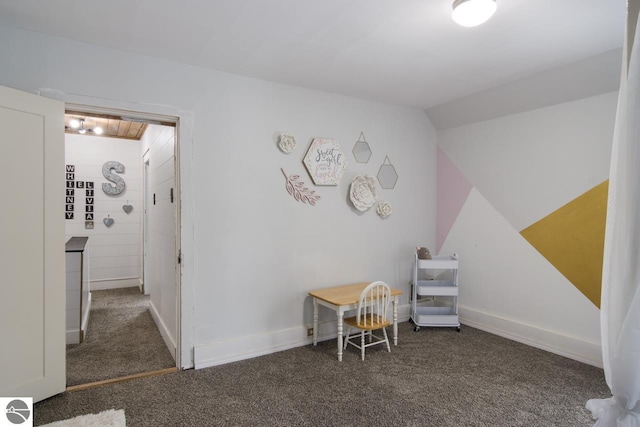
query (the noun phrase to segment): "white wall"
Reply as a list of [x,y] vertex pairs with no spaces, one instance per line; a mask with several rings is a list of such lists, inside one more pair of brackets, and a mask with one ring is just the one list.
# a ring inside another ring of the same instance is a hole
[[[177,192],[175,192],[175,133],[173,127],[149,125],[141,141],[142,145],[141,155],[146,154],[143,159],[149,161],[149,178],[148,232],[147,265],[145,269],[147,275],[144,279],[145,293],[150,294],[150,311],[171,353],[175,359],[177,326],[176,249],[176,220]],[[174,187],[174,201],[170,197],[170,191]],[[156,202],[152,203],[154,193]]]
[[[142,199],[141,145],[140,141],[92,136],[66,134],[65,139],[65,164],[75,165],[75,181],[92,181],[94,185],[94,229],[85,229],[86,189],[75,189],[75,211],[74,220],[65,220],[65,233],[67,241],[71,236],[89,236],[91,289],[95,290],[139,285],[141,260],[140,254]],[[126,167],[124,173],[118,174],[125,182],[125,190],[116,196],[108,195],[102,191],[102,183],[111,183],[102,175],[102,167],[106,161],[118,161]],[[109,216],[115,220],[112,226],[108,227],[102,221]],[[122,207],[127,203],[134,207],[128,215]]]
[[[0,27],[0,56],[12,59],[0,65],[0,84],[32,92],[42,89],[51,97],[99,105],[181,116],[179,149],[182,198],[182,353],[184,366],[193,366],[193,347],[197,348],[204,366],[309,343],[305,328],[312,323],[312,304],[306,293],[312,289],[336,284],[381,279],[405,291],[401,301],[406,307],[412,257],[415,245],[435,245],[435,131],[423,111],[370,102],[210,71],[100,47],[75,43],[41,35]],[[315,207],[296,202],[286,191],[281,166],[288,173],[298,173],[306,183],[311,182],[301,162],[311,138],[323,136],[339,139],[350,163],[340,186],[316,188],[322,198]],[[347,202],[348,183],[358,173],[375,175],[387,154],[400,175],[395,190],[380,190],[380,197],[392,203],[394,214],[383,221],[372,211],[359,215]],[[357,164],[350,152],[362,130],[374,152],[368,164]],[[274,141],[282,130],[295,134],[299,148],[288,156],[278,150]],[[321,321],[334,321],[336,315],[322,311]]]
[[617,94],[613,92],[566,103],[445,130],[438,133],[438,144],[473,186],[440,252],[457,251],[460,257],[460,310],[462,322],[595,365],[601,365],[599,310],[532,246],[520,235],[520,231],[606,180],[608,176]]
[[[193,180],[205,192],[196,200],[195,219],[197,282],[219,281],[201,287],[196,312],[196,337],[199,342],[211,342],[210,347],[199,350],[204,363],[231,360],[245,349],[258,354],[271,344],[277,349],[306,341],[306,325],[312,324],[312,304],[306,293],[310,290],[335,284],[381,279],[408,292],[411,261],[416,244],[432,245],[434,241],[435,195],[435,139],[430,124],[422,112],[359,101],[331,95],[245,80],[225,87],[209,87],[205,92],[206,105],[200,105],[196,119],[200,123],[225,123],[213,139],[207,131],[213,127],[196,127],[196,138],[209,142],[195,146]],[[315,188],[322,197],[315,207],[296,202],[286,191],[281,168],[288,174],[296,173],[309,185],[310,180],[301,161],[312,138],[317,136],[332,137],[340,141],[350,164],[340,186]],[[349,182],[358,174],[375,175],[386,154],[395,166],[399,176],[395,190],[379,190],[380,198],[392,203],[394,214],[382,221],[374,212],[358,213],[347,203]],[[373,153],[368,164],[356,163],[351,151],[362,129]],[[283,131],[294,133],[300,145],[290,156],[280,153],[275,144],[277,134]],[[236,304],[236,309],[219,308],[218,302]],[[321,321],[335,319],[335,315],[321,312]]]

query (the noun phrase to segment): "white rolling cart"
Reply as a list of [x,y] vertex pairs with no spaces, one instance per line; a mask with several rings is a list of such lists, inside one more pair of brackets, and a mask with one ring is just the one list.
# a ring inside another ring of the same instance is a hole
[[[455,327],[459,333],[460,329],[457,301],[458,297],[458,257],[456,253],[452,255],[442,256],[434,256],[430,259],[419,259],[417,254],[414,255],[414,262],[412,292],[412,304],[411,319],[414,324],[414,331],[419,331],[421,327]],[[429,274],[432,277],[426,278]]]

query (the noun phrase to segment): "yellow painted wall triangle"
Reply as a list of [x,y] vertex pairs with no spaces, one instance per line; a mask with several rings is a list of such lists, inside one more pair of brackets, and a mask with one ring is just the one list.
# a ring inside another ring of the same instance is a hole
[[528,227],[521,231],[521,235],[533,246],[559,271],[596,306],[600,308],[601,287],[608,188],[609,180],[600,184]]

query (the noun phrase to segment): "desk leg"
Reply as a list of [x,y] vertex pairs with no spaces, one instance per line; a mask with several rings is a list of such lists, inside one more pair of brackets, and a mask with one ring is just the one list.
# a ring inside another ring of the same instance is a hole
[[344,314],[342,310],[338,310],[337,314],[338,316],[338,325],[337,329],[338,337],[338,361],[342,362],[343,350],[343,316]]
[[318,305],[317,300],[314,296],[313,301],[313,345],[317,347],[318,326]]
[[393,300],[393,334],[394,346],[397,346],[398,336],[398,299],[396,296]]

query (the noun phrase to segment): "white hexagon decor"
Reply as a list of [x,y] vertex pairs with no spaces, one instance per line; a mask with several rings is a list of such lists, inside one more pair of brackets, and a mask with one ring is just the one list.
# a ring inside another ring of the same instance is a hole
[[388,157],[389,156],[385,156],[385,160],[379,169],[377,176],[378,180],[382,189],[393,189],[398,179],[398,176],[394,166],[391,163]]
[[303,160],[305,166],[315,185],[336,186],[340,180],[347,166],[346,158],[338,141],[332,139],[322,138],[314,138]]

